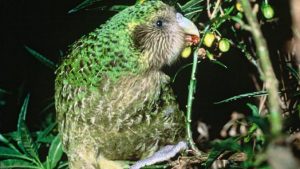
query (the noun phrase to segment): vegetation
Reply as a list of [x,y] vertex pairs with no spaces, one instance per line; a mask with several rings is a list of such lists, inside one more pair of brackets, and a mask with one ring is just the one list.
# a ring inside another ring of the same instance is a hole
[[[195,167],[202,168],[246,168],[265,169],[272,168],[279,169],[283,168],[290,169],[300,168],[300,161],[297,155],[300,151],[300,135],[299,131],[300,117],[300,72],[299,68],[300,54],[292,50],[296,47],[300,29],[293,13],[288,18],[283,18],[277,13],[279,9],[275,2],[267,0],[222,0],[213,1],[207,0],[190,0],[186,2],[168,0],[172,4],[187,17],[196,23],[199,28],[201,37],[197,46],[186,48],[182,54],[182,59],[188,60],[188,64],[182,66],[174,76],[174,80],[181,75],[181,71],[186,70],[190,71],[190,80],[187,88],[186,119],[187,140],[190,146],[190,150],[183,153],[170,162],[157,165],[150,166],[146,168],[166,168],[170,167],[187,168]],[[228,57],[234,52],[240,54],[244,58],[257,70],[251,75],[257,91],[239,94],[215,103],[219,104],[234,103],[238,100],[249,98],[255,99],[255,104],[248,102],[247,106],[252,114],[246,115],[241,112],[233,112],[230,120],[225,124],[220,132],[220,138],[216,139],[208,138],[209,133],[205,124],[197,125],[201,129],[193,130],[192,125],[194,121],[192,117],[197,86],[197,78],[198,68],[205,59],[225,69],[231,69],[221,61],[223,57]],[[26,125],[26,116],[28,104],[30,100],[29,94],[25,99],[19,114],[17,130],[6,134],[0,134],[0,168],[29,168],[44,169],[67,168],[67,159],[65,158],[53,118],[49,118],[46,124],[39,131],[31,132]],[[265,37],[267,28],[276,27],[285,19],[289,19],[294,21],[293,25],[287,25],[286,31],[290,31],[295,35],[286,39],[290,46],[286,49],[282,49],[283,44],[276,46]],[[74,8],[68,12],[73,13],[101,6],[101,0],[86,0]],[[28,46],[24,46],[26,50],[45,65],[54,71],[56,64]],[[110,7],[103,8],[106,10],[119,11],[127,7],[121,3]],[[5,89],[0,89],[0,96],[8,93]],[[195,139],[195,135],[201,135],[201,139]],[[0,106],[5,103],[5,100],[0,100]],[[139,0],[135,3],[143,3],[143,0]]]

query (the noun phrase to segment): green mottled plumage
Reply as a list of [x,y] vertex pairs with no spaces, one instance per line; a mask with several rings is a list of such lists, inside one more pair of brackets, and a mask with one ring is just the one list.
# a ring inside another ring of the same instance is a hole
[[[70,47],[70,51],[56,72],[57,76],[55,83],[55,94],[57,117],[64,147],[69,159],[71,168],[99,168],[98,157],[104,157],[111,160],[133,160],[143,158],[150,155],[163,145],[176,143],[185,138],[184,125],[185,121],[183,113],[179,109],[172,91],[168,85],[169,77],[159,70],[163,65],[169,64],[175,60],[184,43],[184,34],[179,28],[173,25],[171,33],[166,30],[158,32],[159,37],[146,31],[157,31],[151,24],[158,17],[164,17],[172,23],[175,14],[172,8],[158,1],[151,1],[128,8],[111,18],[108,22],[89,34],[81,38]],[[154,40],[157,44],[153,44]]]

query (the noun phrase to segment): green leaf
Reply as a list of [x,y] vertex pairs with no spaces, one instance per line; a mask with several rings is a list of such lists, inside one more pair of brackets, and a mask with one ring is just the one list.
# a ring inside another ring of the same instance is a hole
[[214,141],[212,144],[213,149],[224,151],[226,150],[233,151],[237,151],[241,149],[241,146],[236,142],[239,141],[235,138],[227,138],[229,139]]
[[68,162],[61,162],[57,168],[59,169],[68,168]]
[[37,133],[37,142],[41,142],[40,141],[45,139],[43,138],[47,138],[46,137],[53,129],[56,125],[56,123],[51,123],[47,128],[42,131]]
[[231,151],[236,152],[241,150],[241,146],[237,143],[238,140],[234,138],[227,138],[229,139],[221,140],[220,140],[212,142],[212,147],[213,147],[208,157],[208,160],[206,162],[206,168],[210,168],[210,167],[212,164],[222,152],[227,151]]
[[17,142],[21,140],[21,138],[18,132],[19,131],[14,131],[12,132],[4,134],[8,136],[6,137],[8,137],[13,140]]
[[248,119],[250,123],[253,123],[257,125],[259,129],[260,128],[261,129],[263,133],[269,133],[270,131],[270,125],[269,121],[267,117],[254,116],[250,116],[246,119]]
[[24,160],[10,159],[6,160],[4,160],[0,161],[0,169],[18,168],[27,169],[40,169],[40,168],[36,166],[32,163]]
[[36,142],[50,144],[53,140],[55,137],[56,136],[51,135],[43,137],[36,141]]
[[36,51],[25,45],[26,46],[24,46],[27,51],[33,56],[48,67],[52,69],[53,70],[55,70],[57,67],[57,65],[53,62],[41,54]]
[[[20,137],[18,133],[19,132],[14,131],[16,132],[13,132],[5,134],[5,135],[9,137],[10,140],[9,140],[6,138],[1,134],[0,135],[0,141],[2,142],[12,149],[18,152],[20,152],[19,149],[16,148],[14,144],[11,143],[11,139],[17,142],[18,143],[22,143],[19,141],[21,141]],[[20,149],[24,150],[21,146]]]
[[189,1],[185,4],[181,6],[179,3],[178,5],[183,13],[186,15],[184,16],[190,19],[194,19],[198,17],[201,11],[202,12],[204,8],[204,5],[200,4],[204,1],[202,0],[191,0]]
[[60,140],[60,135],[57,135],[53,141],[52,141],[49,151],[47,158],[48,163],[50,164],[50,168],[52,168],[56,167],[57,163],[60,161],[63,154],[62,144]]
[[0,136],[0,142],[2,142],[6,144],[9,144],[9,142],[1,133]]
[[300,80],[300,76],[297,70],[296,70],[291,66],[287,66],[287,69],[291,72],[292,76],[293,76],[298,80]]
[[235,100],[244,98],[257,97],[268,95],[267,92],[268,91],[257,91],[259,92],[254,92],[242,94],[235,96],[231,97],[227,99],[216,102],[213,104],[219,104],[228,102],[235,101]]
[[5,90],[0,88],[0,93],[8,94],[11,93]]
[[[184,70],[186,68],[193,65],[193,63],[188,63],[190,64],[187,64],[179,68],[177,72],[175,74],[173,78],[172,83],[174,83],[176,79],[176,78],[180,72]],[[201,61],[197,62],[200,63],[200,62]]]
[[11,154],[22,155],[22,154],[10,148],[5,147],[1,146],[0,147],[0,157],[3,157],[7,155],[5,154],[10,155]]
[[226,69],[228,68],[226,65],[219,61],[214,59],[215,60],[210,60],[211,62],[220,66]]
[[83,9],[96,3],[97,2],[103,1],[101,0],[86,0],[84,1],[78,5],[74,8],[68,11],[68,13],[73,13]]
[[27,110],[29,99],[29,94],[28,94],[25,99],[20,112],[19,116],[17,129],[21,139],[18,143],[20,147],[20,148],[24,149],[26,154],[27,154],[35,159],[39,162],[39,160],[36,146],[32,139],[31,135],[25,123],[26,113],[27,115]]
[[191,10],[192,9],[198,6],[199,8],[199,4],[203,2],[203,0],[191,0],[189,1],[185,4],[181,6],[181,5],[178,4],[181,9],[184,13]]
[[249,103],[245,104],[252,110],[252,115],[255,116],[259,116],[259,111],[256,105],[254,105]]
[[18,120],[18,128],[20,124],[21,123],[24,121],[25,121],[27,112],[27,109],[29,101],[30,95],[28,94],[25,98],[22,106],[20,112]]
[[3,158],[9,158],[22,159],[30,161],[32,161],[34,160],[30,158],[23,154],[22,154],[19,152],[13,149],[5,147],[1,147],[0,145],[0,157]]
[[115,5],[113,6],[108,10],[113,11],[119,12],[127,8],[128,7],[130,6],[127,5]]

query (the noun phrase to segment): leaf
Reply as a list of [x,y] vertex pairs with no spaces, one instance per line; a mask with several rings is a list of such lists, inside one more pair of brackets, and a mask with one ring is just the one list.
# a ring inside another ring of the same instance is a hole
[[0,93],[9,94],[11,93],[5,90],[0,88]]
[[233,151],[237,151],[241,149],[241,146],[237,143],[237,139],[233,138],[228,138],[228,139],[216,141],[215,140],[212,144],[213,149],[224,151],[227,150]]
[[22,155],[22,154],[10,148],[5,147],[1,146],[0,147],[0,157],[2,157],[6,155],[7,153],[7,155],[11,154]]
[[0,161],[0,169],[16,168],[29,169],[40,169],[40,168],[36,166],[32,163],[24,160],[10,159],[6,160],[4,160]]
[[51,123],[47,128],[42,131],[37,133],[37,142],[41,142],[40,141],[45,139],[43,138],[47,138],[46,137],[53,129],[56,125],[56,123]]
[[211,62],[216,64],[226,69],[228,68],[226,65],[219,61],[215,60],[210,60]]
[[30,95],[28,94],[25,98],[22,106],[20,112],[18,122],[18,127],[19,125],[22,121],[25,121],[27,112],[27,109],[29,101]]
[[[174,83],[176,79],[176,78],[180,72],[181,72],[186,68],[193,65],[193,63],[188,63],[190,64],[187,64],[179,68],[177,72],[175,74],[173,78],[172,83]],[[199,62],[198,61],[198,63],[199,63]]]
[[210,168],[213,163],[222,152],[223,151],[217,150],[211,150],[208,157],[207,161],[205,163],[205,168]]
[[1,158],[5,157],[12,158],[22,159],[30,161],[32,161],[32,159],[31,159],[25,155],[20,153],[20,152],[17,151],[10,148],[5,147],[1,147],[0,145],[0,156]]
[[60,135],[57,135],[53,141],[52,141],[49,151],[47,158],[48,163],[50,163],[50,168],[52,168],[56,167],[57,163],[60,161],[63,154],[62,144],[60,140]]
[[0,142],[2,142],[6,144],[9,144],[9,142],[1,133],[0,136]]
[[83,9],[96,3],[96,2],[103,1],[101,0],[86,0],[84,1],[78,5],[74,8],[68,11],[68,13],[73,13]]
[[287,71],[288,69],[291,73],[293,77],[294,76],[297,80],[300,80],[300,76],[297,70],[296,70],[291,66],[287,66]]
[[259,111],[257,107],[258,106],[256,106],[252,104],[248,103],[246,104],[252,111],[252,115],[255,116],[259,116]]
[[49,103],[46,107],[41,110],[41,113],[43,113],[47,111],[51,108],[55,106],[54,101],[51,101],[51,103]]
[[248,119],[250,123],[253,123],[257,125],[259,129],[260,128],[261,129],[263,133],[269,133],[270,131],[270,125],[269,121],[267,117],[254,116],[250,116],[246,119]]
[[17,130],[18,128],[18,134],[19,134],[21,139],[18,143],[20,147],[21,148],[30,156],[34,158],[35,160],[39,162],[39,160],[36,146],[31,137],[31,135],[25,123],[26,113],[27,115],[27,110],[29,99],[29,94],[28,94],[25,99],[20,112],[19,116]]
[[202,2],[204,1],[202,0],[191,0],[189,1],[185,4],[181,6],[181,5],[178,4],[181,9],[184,13],[194,8],[196,8],[194,7],[198,5]]
[[127,5],[115,5],[113,6],[108,10],[113,11],[119,12],[127,8],[128,7],[130,6]]
[[68,168],[68,162],[61,162],[57,168],[60,169],[64,168]]
[[268,91],[257,91],[259,92],[254,92],[242,94],[235,96],[231,97],[227,99],[216,102],[213,104],[219,104],[228,102],[235,101],[235,100],[244,98],[249,97],[247,98],[254,97],[258,97],[266,95],[268,95],[267,92]]
[[58,67],[57,66],[55,63],[44,56],[36,51],[25,45],[26,46],[24,46],[27,51],[33,56],[48,67],[52,69],[53,70],[54,70]]
[[20,136],[18,132],[19,131],[15,131],[5,134],[11,139],[17,142],[21,140]]
[[[20,152],[15,146],[15,145],[10,142],[11,141],[6,138],[1,134],[0,135],[0,141],[2,142],[12,149],[18,152]],[[16,132],[12,132],[4,135],[10,136],[9,137],[9,139],[11,139],[17,142],[21,142],[19,141],[21,140],[19,135],[18,132],[14,131]],[[21,147],[20,148],[23,150]]]
[[210,168],[210,167],[215,160],[216,160],[219,155],[225,151],[235,151],[233,152],[239,151],[241,150],[241,146],[237,143],[237,139],[233,138],[229,138],[227,139],[218,141],[214,141],[212,144],[212,148],[213,147],[210,153],[206,162],[206,168]]
[[203,12],[204,6],[200,4],[204,1],[202,0],[191,0],[189,1],[185,4],[181,6],[179,3],[178,5],[183,13],[184,13],[186,17],[190,19],[195,18],[196,15],[200,16],[199,15],[199,14],[202,10]]

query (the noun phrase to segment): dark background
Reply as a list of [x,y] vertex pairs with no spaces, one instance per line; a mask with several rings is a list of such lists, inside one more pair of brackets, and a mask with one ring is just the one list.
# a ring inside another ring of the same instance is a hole
[[[1,33],[0,38],[1,55],[0,60],[0,88],[5,90],[9,93],[0,93],[0,100],[6,101],[0,104],[0,132],[3,133],[16,130],[18,114],[25,96],[30,92],[30,101],[26,120],[30,130],[34,131],[40,129],[43,122],[49,113],[54,114],[54,106],[51,106],[47,111],[43,111],[45,107],[53,102],[55,72],[45,66],[26,51],[24,45],[28,46],[37,51],[56,63],[61,59],[61,52],[65,53],[69,45],[83,35],[91,31],[104,22],[116,12],[105,10],[85,10],[70,14],[67,12],[83,1],[79,0],[68,1],[54,0],[0,0]],[[229,103],[217,105],[213,103],[235,95],[255,91],[249,73],[255,73],[255,68],[250,65],[243,55],[234,49],[230,53],[224,54],[220,59],[221,62],[228,66],[228,70],[223,68],[206,60],[199,64],[197,79],[197,91],[194,102],[193,121],[202,120],[207,123],[210,128],[213,137],[218,136],[219,130],[230,117],[230,115],[234,110],[243,113],[250,113],[245,104],[254,100],[244,99]],[[185,108],[190,73],[190,69],[188,68],[178,75],[177,79],[173,85],[175,92],[182,108]],[[173,67],[167,69],[167,73],[172,76],[179,67],[191,62],[191,60],[180,59]],[[104,5],[119,4],[133,4],[134,1],[129,2],[115,1],[108,2],[104,1],[100,3]]]

